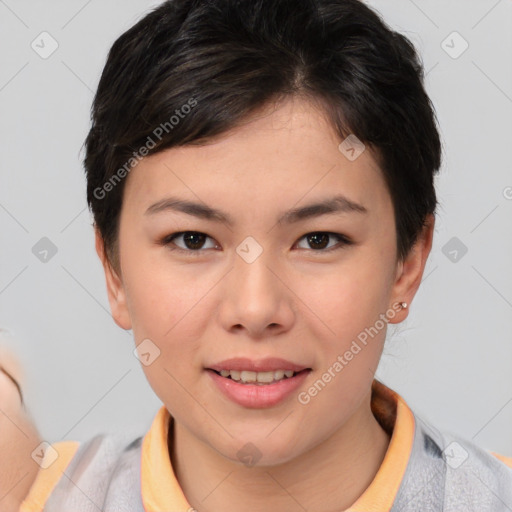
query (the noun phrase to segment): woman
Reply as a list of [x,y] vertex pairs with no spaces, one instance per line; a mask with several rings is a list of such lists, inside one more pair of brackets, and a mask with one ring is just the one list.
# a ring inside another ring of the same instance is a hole
[[423,70],[411,42],[385,25],[377,14],[358,0],[177,1],[164,2],[120,37],[112,47],[93,103],[92,124],[86,143],[87,198],[94,217],[97,253],[103,265],[112,316],[121,329],[131,329],[147,380],[163,404],[146,436],[132,441],[102,434],[81,445],[66,440],[53,446],[21,510],[159,510],[211,512],[231,508],[243,511],[282,510],[365,510],[505,511],[512,500],[512,460],[488,453],[468,441],[441,432],[413,412],[399,395],[374,378],[385,340],[387,324],[403,322],[418,289],[432,244],[436,205],[434,177],[441,163],[441,147],[434,111],[422,84]]

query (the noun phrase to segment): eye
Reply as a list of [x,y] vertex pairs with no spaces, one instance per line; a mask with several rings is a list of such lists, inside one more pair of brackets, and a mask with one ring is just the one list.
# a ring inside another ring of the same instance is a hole
[[[336,233],[324,232],[313,232],[305,235],[299,240],[306,239],[308,244],[313,246],[312,250],[316,252],[328,252],[339,249],[343,248],[344,246],[351,245],[353,242],[344,235]],[[330,247],[328,249],[324,250],[328,245],[328,240],[330,237],[334,237],[338,240],[338,244]]]
[[[177,245],[177,248],[171,247],[172,250],[176,250],[184,252],[199,254],[202,251],[198,250],[203,247],[205,239],[213,239],[204,233],[193,231],[187,231],[181,232],[174,233],[163,238],[160,242],[163,245]],[[174,240],[182,238],[184,242],[184,247],[181,247],[174,242]],[[209,248],[216,248],[215,244],[214,247]]]
[[[166,236],[158,242],[162,245],[169,246],[174,245],[169,249],[191,254],[198,255],[204,247],[204,243],[206,239],[214,240],[204,233],[193,231],[186,231],[184,232],[177,232]],[[328,252],[342,248],[353,243],[349,238],[342,234],[327,232],[312,232],[303,236],[298,240],[306,239],[308,244],[313,247],[309,250],[316,252]],[[328,239],[334,237],[338,240],[338,244],[329,247]],[[174,242],[178,239],[183,239],[183,247]],[[213,247],[206,247],[206,249],[218,247],[214,244]]]

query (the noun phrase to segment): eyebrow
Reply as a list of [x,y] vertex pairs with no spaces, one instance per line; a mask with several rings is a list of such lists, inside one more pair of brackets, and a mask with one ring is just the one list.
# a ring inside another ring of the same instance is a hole
[[[368,213],[368,210],[362,205],[350,200],[343,195],[336,195],[336,196],[300,207],[294,208],[286,212],[280,216],[277,222],[279,224],[290,224],[327,214],[346,213]],[[152,215],[169,210],[182,212],[206,220],[224,223],[230,226],[234,225],[233,218],[228,214],[204,204],[194,202],[174,197],[168,197],[153,204],[145,210],[145,215]]]

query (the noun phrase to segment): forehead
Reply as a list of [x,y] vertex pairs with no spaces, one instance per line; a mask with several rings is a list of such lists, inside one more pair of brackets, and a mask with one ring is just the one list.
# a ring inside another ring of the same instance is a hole
[[289,208],[337,193],[342,193],[354,202],[368,204],[377,212],[389,206],[389,197],[382,174],[371,150],[367,147],[355,160],[347,157],[353,154],[339,150],[342,140],[335,132],[322,111],[309,101],[293,98],[279,104],[270,106],[247,119],[240,125],[200,146],[175,147],[145,158],[131,170],[125,187],[123,206],[142,214],[152,204],[169,196],[179,196],[198,202],[215,203],[245,210],[248,215],[262,215],[272,205],[281,205]]

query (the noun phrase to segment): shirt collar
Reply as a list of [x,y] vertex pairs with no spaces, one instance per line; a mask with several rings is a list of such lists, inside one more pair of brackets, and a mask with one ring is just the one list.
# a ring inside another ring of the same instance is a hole
[[390,443],[377,473],[367,489],[346,512],[389,512],[392,506],[404,476],[410,457],[414,440],[415,426],[414,414],[400,395],[374,378],[372,385],[372,397],[371,402],[372,412],[381,425],[391,436]]
[[[414,415],[402,397],[375,378],[372,387],[371,407],[374,415],[382,426],[391,436],[390,444],[378,472],[369,486],[347,512],[388,512],[391,508],[403,478],[411,453],[414,438],[415,424]],[[169,458],[167,441],[169,425],[173,419],[163,404],[157,413],[149,430],[143,438],[141,460],[141,485],[142,499],[146,512],[160,512],[164,510],[185,512],[192,510],[175,475]]]

